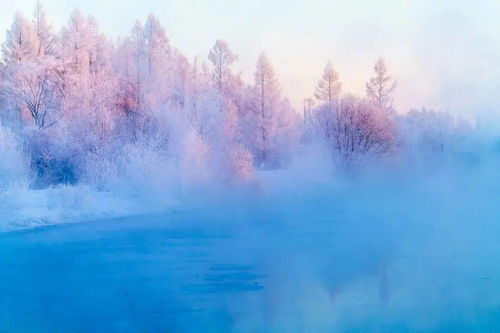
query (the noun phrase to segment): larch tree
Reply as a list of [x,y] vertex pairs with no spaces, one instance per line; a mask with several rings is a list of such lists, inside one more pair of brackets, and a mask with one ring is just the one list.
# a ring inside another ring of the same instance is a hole
[[36,56],[38,48],[38,42],[36,34],[31,23],[20,13],[16,13],[13,23],[7,32],[6,39],[2,46],[3,63],[7,64],[25,62],[34,60]]
[[56,47],[56,40],[50,24],[46,21],[45,12],[39,0],[36,3],[33,15],[33,24],[34,30],[38,40],[37,56],[40,57],[47,55],[53,55],[55,51]]
[[143,105],[142,93],[145,67],[144,59],[145,51],[144,29],[140,21],[136,21],[129,37],[122,42],[115,53],[115,61],[116,71],[119,77],[122,95],[122,104],[123,110],[126,115],[136,115]]
[[[321,105],[316,109],[316,113],[314,119],[310,117],[308,118],[310,125],[319,126],[323,128],[330,129],[332,125],[333,112],[332,107],[334,107],[334,101],[338,101],[342,86],[342,85],[339,81],[339,76],[337,71],[333,67],[329,60],[325,66],[323,74],[317,84],[314,95],[315,95],[316,99],[320,101]],[[324,134],[325,134],[327,141],[331,133],[328,129]],[[325,107],[321,107],[322,104]]]
[[14,21],[7,34],[7,38],[2,46],[3,60],[4,65],[2,69],[3,83],[2,92],[10,98],[10,105],[21,118],[31,119],[35,126],[39,128],[44,128],[54,123],[54,114],[58,109],[59,98],[61,94],[61,84],[56,61],[39,56],[39,41],[37,33],[32,23],[27,20],[20,14],[16,14]]
[[186,101],[190,99],[189,93],[191,89],[189,89],[191,77],[191,68],[188,59],[181,53],[177,50],[174,50],[172,55],[173,65],[173,84],[172,101],[182,109],[187,105]]
[[339,97],[341,91],[342,85],[339,81],[339,76],[337,71],[333,67],[330,61],[325,65],[322,77],[318,81],[315,91],[315,97],[319,100],[324,103],[330,103]]
[[89,71],[94,74],[98,73],[109,72],[111,71],[111,60],[113,51],[113,47],[107,38],[99,30],[99,26],[97,22],[94,17],[90,16],[87,19],[89,47],[88,51],[89,55]]
[[371,78],[366,84],[366,90],[368,98],[374,102],[379,108],[390,110],[392,109],[392,93],[396,87],[396,82],[392,80],[391,74],[389,75],[387,67],[383,58],[379,58],[374,66],[374,70],[375,76]]
[[99,32],[99,28],[95,19],[91,17],[86,18],[78,11],[74,11],[67,24],[63,29],[61,40],[63,46],[62,57],[66,69],[63,74],[64,80],[64,95],[61,105],[67,131],[72,136],[76,146],[79,150],[79,154],[96,154],[109,137],[114,125],[114,119],[118,106],[117,77],[112,73],[111,58],[112,48],[108,40]]
[[193,60],[192,66],[190,66],[188,92],[190,104],[189,102],[190,107],[189,118],[192,123],[196,116],[199,96],[203,86],[203,77],[199,67],[199,61],[196,55]]
[[211,66],[210,71],[212,84],[216,91],[216,100],[217,108],[222,114],[220,118],[222,123],[220,125],[231,139],[234,139],[238,133],[238,106],[235,100],[237,85],[237,79],[232,73],[230,66],[237,60],[237,56],[230,50],[227,43],[222,40],[217,40],[209,52],[208,57]]
[[279,134],[284,118],[286,110],[282,107],[284,105],[281,96],[280,87],[273,68],[266,54],[262,53],[258,59],[254,76],[255,82],[251,90],[250,113],[251,111],[250,130],[250,144],[257,162],[262,166],[269,164],[277,156],[273,156],[277,138]]
[[169,40],[164,29],[157,18],[151,13],[147,19],[143,29],[144,45],[143,61],[145,66],[142,93],[143,102],[142,109],[149,112],[158,110],[172,101],[174,92],[174,81],[173,76],[174,68],[172,58],[172,51]]
[[129,37],[122,42],[115,53],[115,68],[118,75],[120,90],[120,107],[127,116],[126,122],[128,127],[127,131],[134,140],[146,133],[152,121],[152,113],[163,107],[170,100],[178,102],[179,98],[173,88],[174,81],[171,76],[172,72],[171,63],[172,57],[169,42],[164,30],[154,15],[150,14],[144,27],[140,21],[136,21]]
[[83,75],[88,72],[90,60],[89,61],[90,53],[90,33],[87,21],[80,11],[76,10],[71,14],[68,24],[62,28],[61,39],[62,47],[61,51],[63,60],[64,61],[69,72],[73,74]]
[[303,100],[303,110],[302,119],[305,125],[306,124],[307,125],[311,120],[311,114],[313,109],[314,111],[315,104],[314,100],[312,98],[308,97]]
[[162,70],[161,66],[167,61],[171,53],[170,43],[168,38],[166,35],[165,30],[161,25],[157,18],[152,14],[150,14],[147,19],[144,29],[144,38],[147,63],[147,69],[150,76]]
[[232,80],[232,75],[230,67],[237,59],[237,56],[230,50],[226,41],[218,39],[215,43],[209,52],[208,58],[212,65],[212,73],[213,81],[220,95],[222,95],[228,90]]
[[146,52],[146,43],[144,33],[144,28],[140,21],[136,21],[132,30],[130,38],[130,41],[132,45],[131,51],[133,59],[133,63],[136,69],[135,71],[137,76],[136,81],[141,81],[142,72],[145,67],[144,61],[144,57]]

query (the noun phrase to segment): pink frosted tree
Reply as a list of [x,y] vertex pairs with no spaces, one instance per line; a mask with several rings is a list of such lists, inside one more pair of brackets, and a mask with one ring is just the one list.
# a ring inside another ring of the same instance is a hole
[[317,99],[323,103],[331,103],[339,97],[341,91],[342,85],[339,81],[339,76],[337,71],[333,67],[330,61],[325,65],[322,77],[318,81],[314,94]]
[[17,13],[14,18],[14,21],[7,32],[6,39],[2,46],[2,53],[4,65],[15,63],[34,61],[37,55],[38,47],[38,42],[36,34],[32,24],[20,13]]
[[147,71],[150,76],[159,72],[164,68],[163,66],[170,56],[171,52],[170,42],[166,35],[165,30],[161,25],[155,15],[150,14],[147,19],[144,28],[144,35],[145,51],[147,62]]
[[217,89],[219,94],[222,95],[229,89],[233,79],[233,76],[231,72],[230,66],[237,60],[237,56],[229,49],[227,42],[219,39],[215,43],[211,49],[209,53],[208,58],[212,65],[212,75],[214,84]]
[[378,107],[383,108],[388,110],[392,109],[392,94],[396,87],[396,82],[392,80],[391,74],[389,75],[387,67],[383,58],[379,58],[374,66],[374,70],[375,76],[371,78],[366,84],[366,90],[368,98],[374,102]]
[[112,70],[111,59],[112,47],[109,41],[99,31],[98,23],[91,17],[86,18],[78,11],[74,11],[67,24],[63,29],[61,39],[62,46],[61,57],[65,69],[63,73],[64,85],[64,96],[61,103],[61,109],[64,119],[64,126],[82,152],[98,152],[109,138],[114,126],[114,120],[117,114],[117,81]]
[[376,104],[369,100],[360,99],[352,96],[348,96],[341,98],[335,105],[323,105],[314,110],[313,117],[313,123],[315,130],[325,142],[327,146],[331,151],[334,158],[339,164],[350,169],[355,164],[368,157],[378,158],[389,153],[394,146],[395,136],[395,129],[392,118],[387,110],[379,108]]
[[[58,110],[60,96],[62,95],[61,86],[60,68],[55,58],[45,55],[45,51],[41,51],[48,39],[53,37],[45,21],[42,8],[38,7],[34,22],[38,24],[35,26],[20,14],[16,14],[13,24],[7,33],[7,37],[2,46],[3,59],[2,74],[4,80],[3,91],[6,96],[10,97],[11,103],[21,115],[25,114],[32,119],[36,127],[41,128],[47,127],[56,121],[55,114]],[[45,31],[39,34],[41,30]]]
[[254,76],[255,80],[253,87],[251,87],[249,95],[249,102],[246,129],[248,145],[253,152],[257,163],[262,167],[268,166],[278,163],[280,159],[278,150],[280,139],[291,129],[293,121],[293,112],[288,102],[281,97],[280,87],[273,68],[266,54],[262,53],[258,59]]
[[126,116],[138,115],[143,105],[143,96],[142,96],[144,76],[144,70],[145,66],[144,62],[145,44],[143,28],[140,22],[136,21],[129,37],[125,38],[118,47],[114,55],[114,72],[119,82],[120,88],[120,94],[118,103]]
[[55,55],[56,49],[56,38],[53,32],[52,26],[47,22],[44,9],[41,4],[40,0],[38,0],[35,5],[33,16],[33,23],[34,31],[36,35],[38,40],[38,44],[37,55],[39,57],[47,55]]
[[6,68],[4,72],[5,77],[3,90],[7,95],[13,97],[17,105],[23,110],[27,110],[36,127],[43,128],[54,124],[56,120],[55,115],[59,110],[59,102],[62,95],[62,86],[56,63],[46,61],[41,63],[30,62],[26,63],[13,64]]

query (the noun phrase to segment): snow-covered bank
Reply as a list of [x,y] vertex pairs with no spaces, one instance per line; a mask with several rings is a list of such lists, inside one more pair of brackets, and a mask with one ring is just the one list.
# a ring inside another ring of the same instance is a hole
[[31,228],[64,223],[71,223],[117,217],[164,212],[177,205],[174,200],[151,200],[145,196],[133,195],[126,193],[99,191],[87,186],[60,186],[39,190],[30,189],[26,186],[19,186],[0,191],[0,232]]
[[[106,190],[100,190],[88,185],[60,185],[42,189],[34,189],[22,182],[18,183],[12,182],[0,190],[0,231],[6,231],[65,223],[70,223],[118,217],[164,213],[173,209],[192,210],[203,210],[208,214],[229,216],[245,214],[249,220],[278,221],[285,217],[287,224],[294,223],[296,213],[303,217],[322,216],[327,219],[347,211],[352,212],[346,218],[354,220],[375,215],[390,217],[396,210],[400,217],[407,216],[414,221],[421,216],[423,204],[428,204],[437,212],[451,201],[458,202],[456,206],[476,209],[472,204],[480,206],[481,202],[490,202],[500,191],[497,173],[500,162],[496,152],[490,150],[480,153],[444,155],[437,159],[413,164],[413,169],[402,166],[372,164],[370,168],[351,175],[335,169],[328,159],[324,158],[325,151],[316,149],[304,149],[300,157],[293,160],[289,167],[276,170],[256,171],[249,182],[237,185],[224,185],[213,182],[204,186],[180,185],[175,174],[162,174],[161,170],[136,170],[126,179],[118,179]],[[396,224],[406,223],[396,218],[389,218]],[[436,202],[427,201],[432,196],[436,197]],[[276,210],[280,215],[276,219]],[[446,219],[439,223],[448,223]],[[474,197],[468,198],[474,192]]]

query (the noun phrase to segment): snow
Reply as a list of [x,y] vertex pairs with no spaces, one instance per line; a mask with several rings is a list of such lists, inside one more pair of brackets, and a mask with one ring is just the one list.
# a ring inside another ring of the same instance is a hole
[[9,188],[0,192],[0,232],[31,228],[64,223],[71,223],[123,216],[129,216],[148,213],[161,212],[176,206],[176,202],[151,203],[146,201],[144,197],[114,192],[99,191],[87,186],[66,186],[62,185],[40,190],[34,190],[22,185]]

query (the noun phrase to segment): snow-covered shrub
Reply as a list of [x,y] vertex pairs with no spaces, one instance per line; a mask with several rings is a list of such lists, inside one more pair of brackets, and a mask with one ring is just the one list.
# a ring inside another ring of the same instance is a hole
[[177,148],[178,150],[178,161],[180,177],[182,184],[189,185],[198,184],[202,185],[208,183],[212,177],[211,168],[208,168],[209,164],[209,160],[210,148],[195,129],[190,129],[183,137]]
[[324,104],[312,110],[310,125],[316,134],[316,138],[324,142],[331,152],[334,159],[340,164],[349,167],[365,158],[375,158],[383,156],[392,151],[394,145],[395,129],[392,118],[388,110],[379,107],[371,101],[357,98],[352,96],[347,96],[337,101]]
[[61,133],[54,128],[50,129],[34,129],[28,133],[28,151],[30,158],[30,162],[34,180],[33,187],[40,188],[60,184],[76,184],[78,180],[77,169],[78,157],[73,146],[68,145]]
[[109,188],[116,191],[128,193],[134,196],[158,203],[170,200],[177,191],[178,187],[178,175],[174,159],[169,158],[166,152],[156,148],[142,145],[139,143],[126,145],[118,158],[115,162],[119,165],[115,167],[118,171],[118,175],[110,185]]
[[11,130],[0,123],[0,190],[17,183],[26,183],[29,179],[29,164],[25,155],[24,155],[22,143],[19,138]]
[[404,153],[409,157],[426,157],[439,154],[448,153],[460,150],[466,142],[466,138],[472,134],[473,130],[472,126],[464,119],[458,118],[447,112],[423,109],[419,110],[414,109],[407,113],[398,117],[398,125],[399,143]]

